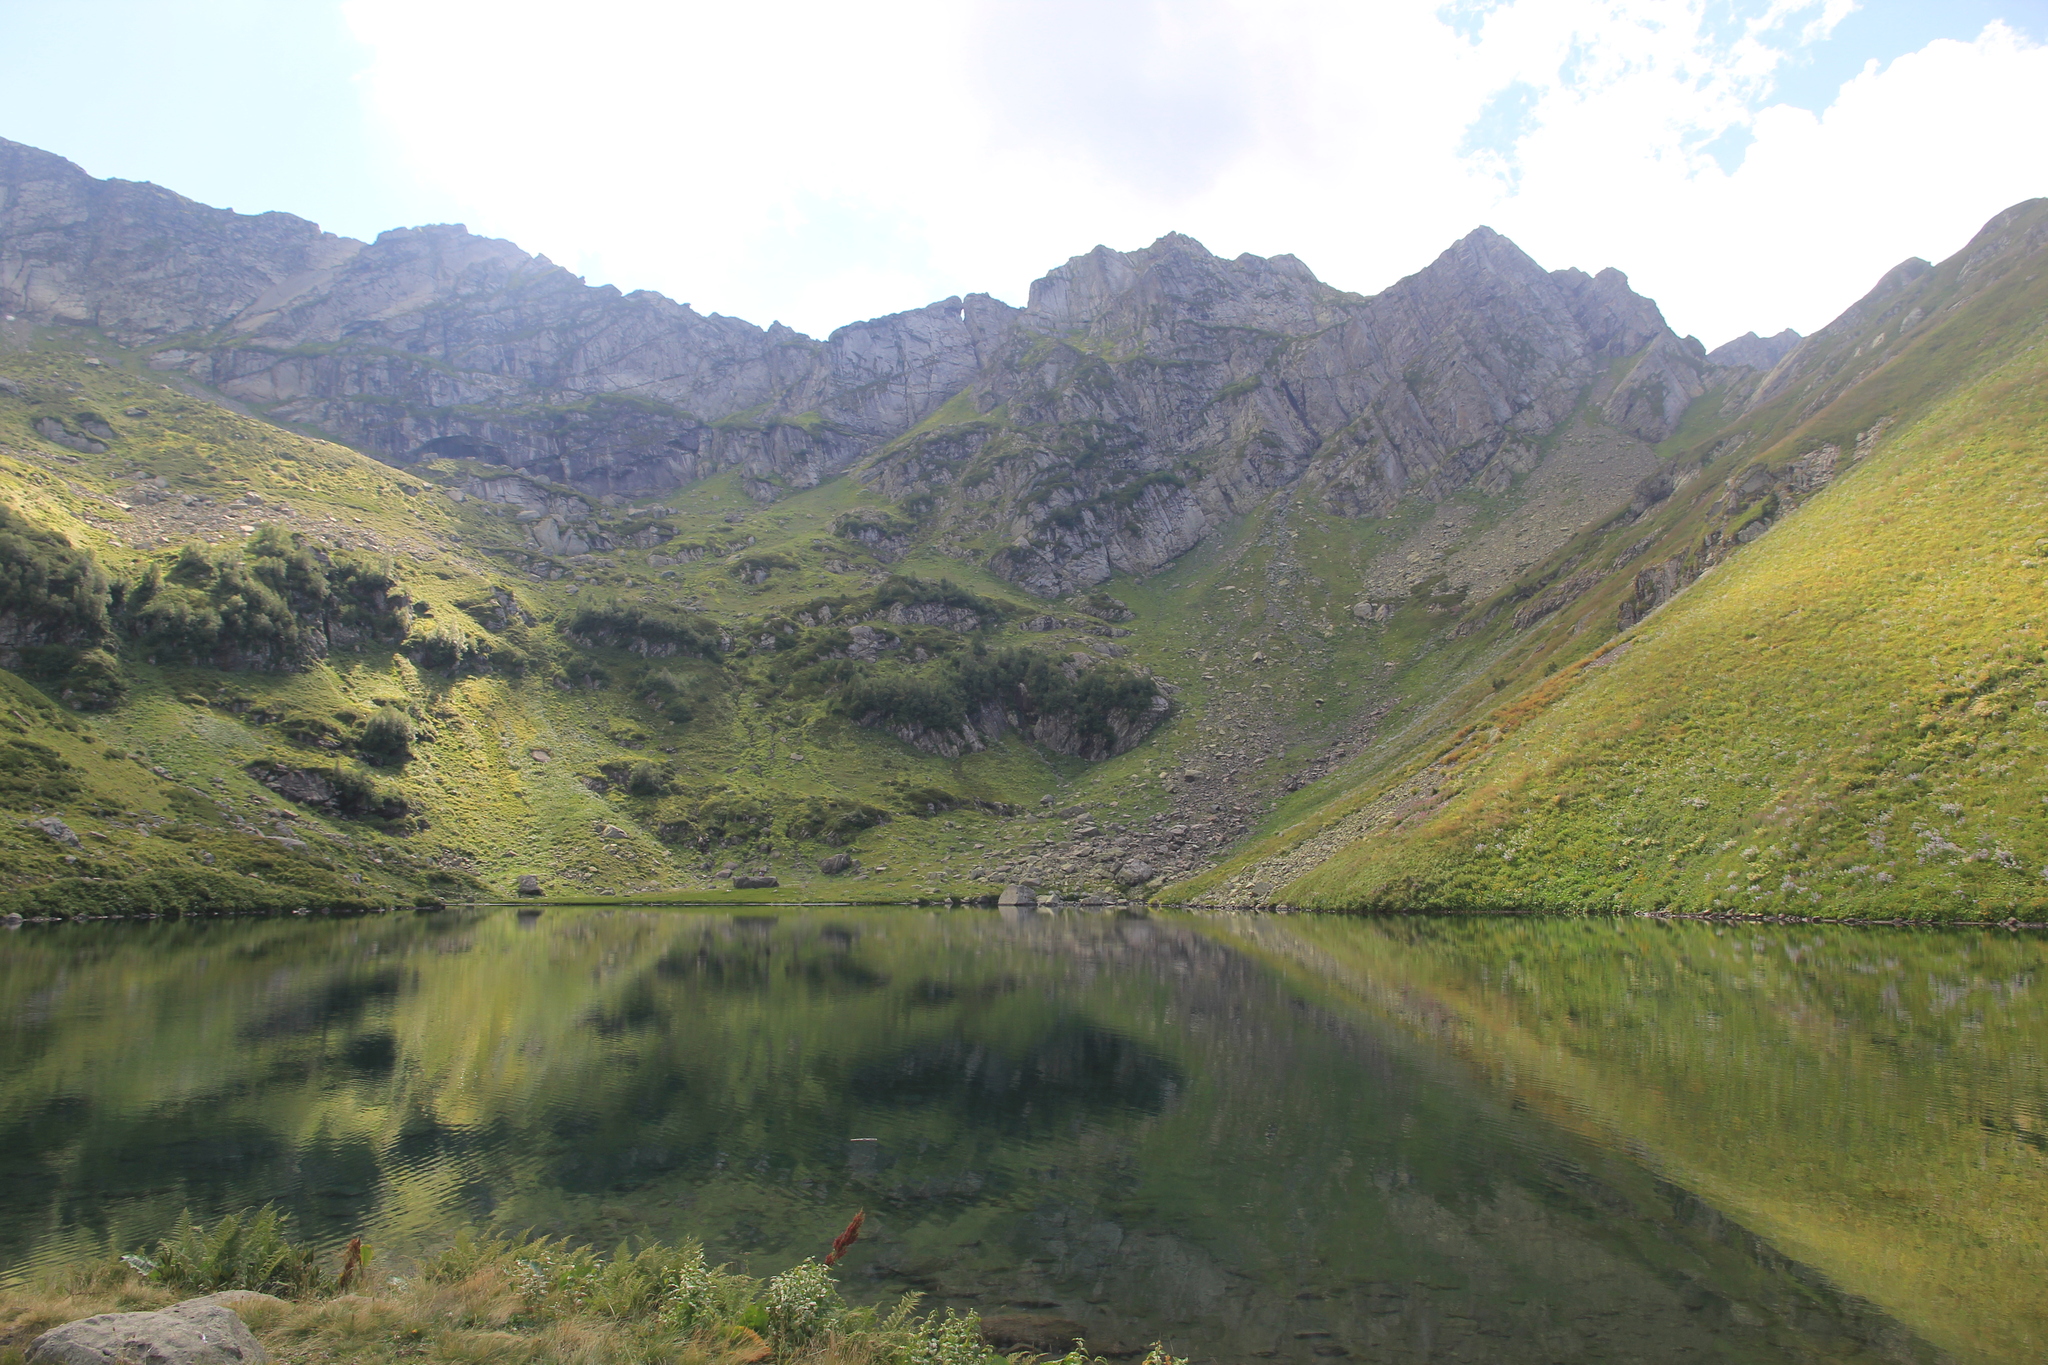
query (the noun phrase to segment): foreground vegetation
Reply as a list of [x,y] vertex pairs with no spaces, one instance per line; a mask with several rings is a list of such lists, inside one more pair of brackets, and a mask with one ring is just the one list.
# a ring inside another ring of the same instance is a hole
[[[919,1315],[914,1293],[885,1308],[849,1306],[825,1264],[809,1259],[765,1281],[708,1264],[699,1246],[620,1248],[611,1255],[549,1238],[461,1237],[406,1275],[370,1275],[356,1243],[331,1275],[314,1247],[290,1241],[284,1220],[268,1207],[248,1215],[228,1215],[209,1228],[187,1220],[152,1252],[62,1272],[34,1288],[0,1294],[0,1361],[19,1362],[27,1342],[50,1327],[103,1312],[148,1311],[199,1294],[241,1289],[270,1297],[233,1304],[274,1360],[282,1362],[513,1361],[541,1365],[606,1365],[666,1361],[751,1365],[770,1360],[856,1365],[997,1365],[1005,1360],[984,1343],[978,1314],[949,1311]],[[1077,1342],[1057,1365],[1104,1365]],[[1162,1348],[1154,1347],[1145,1365],[1179,1365]]]

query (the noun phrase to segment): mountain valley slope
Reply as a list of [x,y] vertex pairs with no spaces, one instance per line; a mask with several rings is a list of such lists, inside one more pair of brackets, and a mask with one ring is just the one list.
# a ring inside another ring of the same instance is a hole
[[[1698,844],[1655,886],[1605,865],[1694,841],[1647,825],[1627,853],[1581,833],[1547,846],[1576,872],[1543,884],[1465,870],[1469,840],[1441,773],[1479,773],[1471,736],[1515,729],[1591,676],[1648,714],[1691,685],[1690,651],[1752,691],[1776,660],[1692,643],[1684,623],[1770,557],[1881,470],[1955,455],[1938,422],[2011,404],[1993,376],[2039,328],[2040,204],[2020,205],[1942,268],[1912,262],[1815,338],[1746,338],[1714,354],[1673,333],[1617,272],[1545,271],[1486,229],[1371,299],[1328,288],[1291,258],[1220,260],[1186,238],[1078,257],[1037,283],[1022,310],[977,295],[807,338],[584,284],[542,259],[444,227],[346,243],[288,215],[237,216],[0,143],[0,492],[15,522],[1,530],[0,662],[15,670],[6,874],[23,909],[115,904],[170,868],[278,905],[511,892],[524,876],[550,894],[901,898],[985,895],[1014,880],[1075,895],[1359,905],[1691,904],[1975,917],[2020,907],[2032,824],[1953,870],[1965,892],[1893,869],[1865,895],[1788,866]],[[2008,411],[1983,487],[2026,465],[2028,417]],[[1741,900],[1677,892],[1740,861]],[[1948,552],[1930,543],[1871,575],[1939,571]],[[1956,648],[1984,654],[2015,598]],[[1545,742],[1579,751],[1596,740],[1567,727]],[[734,890],[733,875],[778,878],[774,892]]]

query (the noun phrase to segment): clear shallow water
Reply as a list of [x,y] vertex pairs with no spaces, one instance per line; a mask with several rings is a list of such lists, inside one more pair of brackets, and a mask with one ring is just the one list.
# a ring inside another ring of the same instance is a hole
[[991,911],[810,911],[774,916],[552,908],[363,919],[28,927],[0,941],[0,1280],[106,1247],[140,1248],[177,1218],[276,1200],[328,1244],[363,1232],[389,1264],[445,1242],[457,1226],[538,1229],[600,1242],[700,1236],[714,1256],[766,1273],[822,1250],[857,1207],[869,1223],[841,1278],[856,1298],[914,1290],[1039,1332],[1084,1331],[1099,1351],[1165,1340],[1203,1361],[2013,1361],[2038,1359],[2048,1330],[2044,942],[2001,934],[1555,920],[1005,917]]

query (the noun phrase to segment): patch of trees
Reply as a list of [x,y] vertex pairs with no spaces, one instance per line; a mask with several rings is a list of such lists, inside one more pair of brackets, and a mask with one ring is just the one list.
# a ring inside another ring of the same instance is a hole
[[115,605],[125,632],[158,657],[223,667],[279,671],[302,667],[338,644],[403,637],[412,616],[389,562],[315,546],[274,523],[260,527],[243,546],[215,550],[194,545],[184,547],[167,570],[152,561],[136,582],[117,586]]
[[117,654],[130,640],[154,658],[234,669],[283,671],[302,667],[339,643],[401,637],[410,624],[409,606],[388,562],[318,547],[276,525],[263,526],[241,547],[184,546],[170,562],[150,561],[133,581],[110,576],[92,554],[10,508],[0,507],[0,665],[18,668],[78,708],[114,705],[126,691]]
[[705,617],[661,604],[595,600],[577,609],[568,622],[567,631],[574,642],[587,648],[615,648],[627,650],[648,658],[677,656],[714,657],[720,648],[720,634],[715,624]]
[[964,734],[975,724],[986,730],[993,714],[1044,741],[1056,732],[1061,737],[1055,748],[1084,757],[1103,758],[1124,751],[1150,728],[1160,694],[1155,682],[1118,665],[1099,663],[1083,667],[1023,647],[955,654],[922,671],[882,664],[856,666],[836,697],[836,709],[858,723],[913,734]]

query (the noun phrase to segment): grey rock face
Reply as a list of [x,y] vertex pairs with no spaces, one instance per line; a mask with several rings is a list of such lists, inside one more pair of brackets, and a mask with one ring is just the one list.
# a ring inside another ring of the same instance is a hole
[[1178,233],[1132,253],[1097,247],[1036,281],[1022,310],[979,293],[840,328],[824,340],[697,311],[652,293],[591,287],[546,259],[450,225],[392,230],[366,245],[284,214],[234,215],[145,184],[94,180],[60,157],[0,141],[0,305],[44,323],[94,326],[269,416],[320,429],[392,463],[455,455],[507,468],[454,491],[516,506],[536,546],[559,555],[604,548],[588,522],[592,498],[662,492],[726,469],[763,502],[850,469],[906,511],[901,523],[848,525],[843,534],[900,555],[915,535],[998,535],[993,571],[1048,596],[1166,563],[1273,490],[1299,486],[1341,515],[1381,514],[1411,495],[1439,499],[1475,480],[1496,492],[1534,464],[1533,449],[1624,361],[1619,381],[1595,397],[1612,423],[1650,442],[1667,437],[1714,367],[1696,342],[1676,337],[1620,272],[1545,271],[1501,235],[1481,227],[1422,270],[1370,299],[1326,286],[1293,256],[1220,258]]
[[1761,338],[1753,330],[1706,353],[1708,362],[1720,366],[1738,366],[1768,372],[1803,339],[1795,330],[1788,328],[1768,338]]
[[819,861],[819,871],[825,875],[840,875],[854,870],[855,861],[851,854],[844,853],[835,853]]
[[29,1365],[266,1365],[268,1354],[233,1310],[217,1301],[191,1300],[161,1311],[97,1315],[52,1329],[30,1343],[25,1358]]

